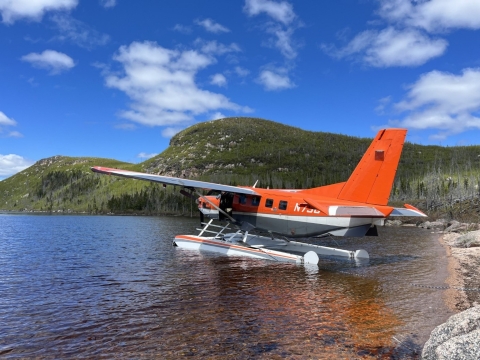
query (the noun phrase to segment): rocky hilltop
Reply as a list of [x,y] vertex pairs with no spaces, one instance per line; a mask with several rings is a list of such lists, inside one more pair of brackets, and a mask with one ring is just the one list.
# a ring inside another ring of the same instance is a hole
[[[157,156],[142,163],[143,171],[170,176],[182,176],[199,177],[231,174],[230,178],[249,175],[253,173],[261,177],[271,173],[278,180],[279,187],[282,180],[288,182],[307,177],[318,182],[328,182],[343,181],[350,173],[369,144],[372,139],[364,139],[329,133],[308,131],[267,120],[252,118],[227,118],[218,120],[196,124],[178,133],[171,139],[169,148]],[[301,182],[301,186],[311,185]],[[288,187],[296,187],[293,183]]]

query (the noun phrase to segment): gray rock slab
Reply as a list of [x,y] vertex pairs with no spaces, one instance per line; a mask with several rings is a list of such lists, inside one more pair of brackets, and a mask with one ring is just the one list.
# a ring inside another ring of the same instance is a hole
[[434,360],[441,359],[480,359],[480,305],[451,316],[445,323],[438,326],[433,330],[429,339],[425,344],[422,353],[422,359]]

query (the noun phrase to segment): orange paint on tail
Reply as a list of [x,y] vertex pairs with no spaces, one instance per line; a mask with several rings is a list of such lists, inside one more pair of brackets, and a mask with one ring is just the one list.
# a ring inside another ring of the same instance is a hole
[[407,129],[386,129],[380,131],[375,138],[350,177],[343,187],[338,196],[339,199],[376,205],[387,205],[404,143]]

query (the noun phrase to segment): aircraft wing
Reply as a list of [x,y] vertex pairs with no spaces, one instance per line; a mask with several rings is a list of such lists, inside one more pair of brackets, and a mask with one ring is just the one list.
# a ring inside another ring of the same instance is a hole
[[143,173],[105,167],[95,166],[90,169],[94,172],[110,175],[114,175],[123,177],[149,181],[162,183],[163,184],[175,185],[190,188],[196,188],[216,190],[240,194],[255,195],[260,195],[252,189],[234,186],[213,183],[188,179],[165,176]]

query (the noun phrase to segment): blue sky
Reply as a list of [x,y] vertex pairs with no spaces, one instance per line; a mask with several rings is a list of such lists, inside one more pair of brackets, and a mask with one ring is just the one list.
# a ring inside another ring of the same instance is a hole
[[166,149],[172,135],[193,124],[228,116],[247,116],[264,118],[310,130],[372,138],[381,127],[406,127],[409,131],[407,140],[415,143],[450,146],[480,144],[480,0],[337,0],[333,1],[213,0],[141,1],[113,0],[0,0],[0,179],[8,177],[41,159],[56,155],[106,157],[131,162],[140,162]]

